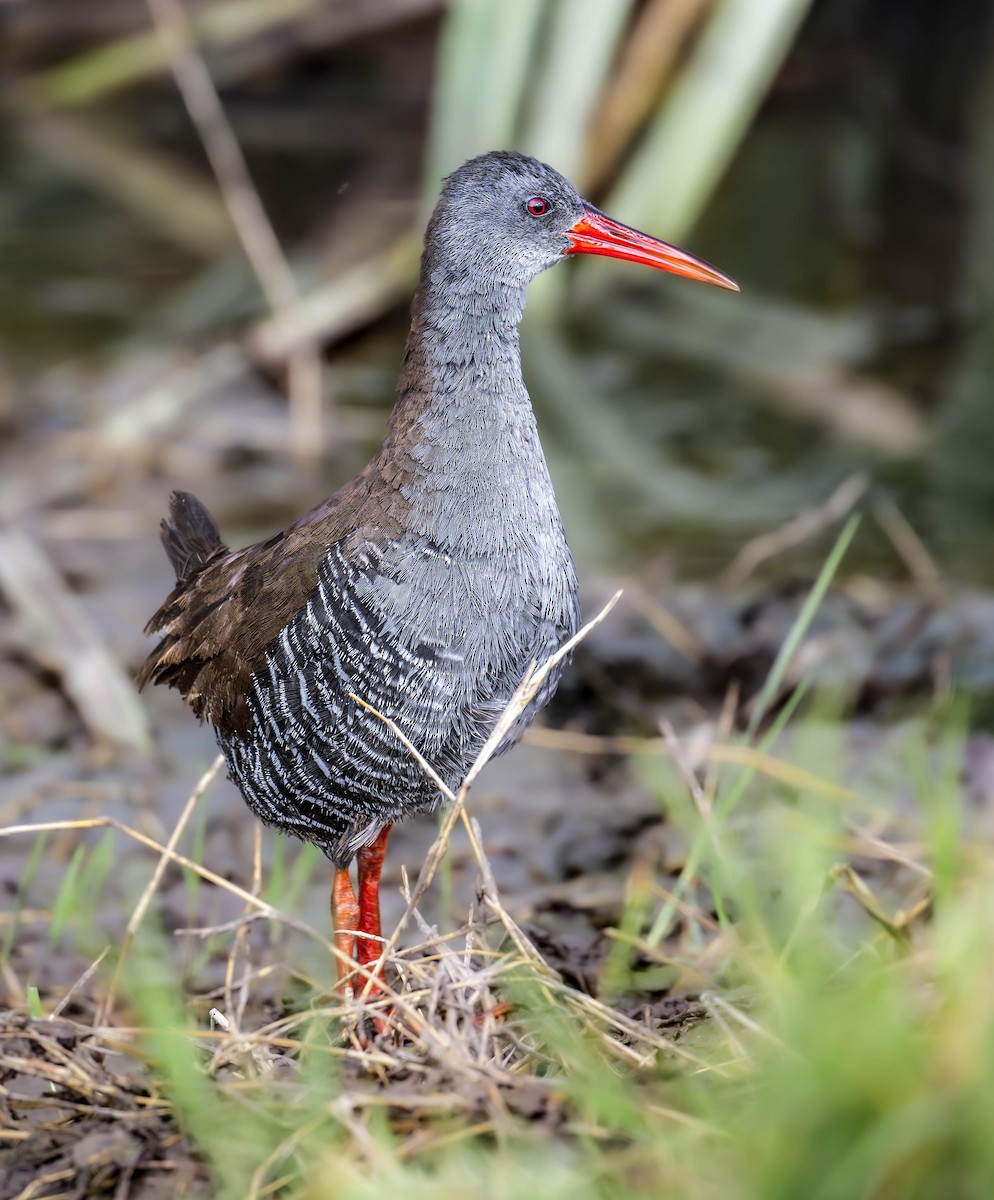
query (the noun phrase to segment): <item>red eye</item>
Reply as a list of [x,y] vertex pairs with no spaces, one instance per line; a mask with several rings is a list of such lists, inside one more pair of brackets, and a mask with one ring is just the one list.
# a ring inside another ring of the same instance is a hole
[[533,196],[527,201],[525,206],[529,214],[536,217],[545,214],[548,210],[548,204],[546,200],[539,196]]

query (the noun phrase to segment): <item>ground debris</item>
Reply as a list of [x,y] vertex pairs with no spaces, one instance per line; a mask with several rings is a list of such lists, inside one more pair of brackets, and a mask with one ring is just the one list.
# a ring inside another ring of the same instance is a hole
[[108,1195],[125,1195],[141,1200],[178,1196],[193,1198],[206,1195],[206,1173],[173,1125],[168,1105],[156,1093],[152,1079],[122,1044],[103,1042],[93,1030],[65,1019],[32,1019],[20,1011],[0,1012],[0,1195],[7,1200],[36,1200],[70,1194],[79,1200]]

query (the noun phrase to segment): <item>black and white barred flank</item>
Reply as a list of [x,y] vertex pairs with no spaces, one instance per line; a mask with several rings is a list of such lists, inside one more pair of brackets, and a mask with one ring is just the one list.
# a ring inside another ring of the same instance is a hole
[[[573,597],[557,614],[527,614],[511,605],[488,627],[462,628],[447,616],[473,610],[491,587],[486,571],[458,570],[447,553],[423,538],[399,552],[366,549],[350,561],[340,544],[332,547],[319,569],[317,585],[306,604],[266,650],[266,667],[254,672],[249,704],[253,719],[245,736],[216,732],[233,780],[259,819],[299,838],[317,843],[337,865],[344,865],[390,821],[437,807],[440,791],[384,722],[356,702],[355,695],[395,722],[450,788],[456,791],[532,660],[543,660],[575,630],[577,619]],[[404,608],[396,599],[413,581],[434,580],[439,593],[433,607],[429,596]],[[556,672],[501,749],[515,742],[559,682]]]

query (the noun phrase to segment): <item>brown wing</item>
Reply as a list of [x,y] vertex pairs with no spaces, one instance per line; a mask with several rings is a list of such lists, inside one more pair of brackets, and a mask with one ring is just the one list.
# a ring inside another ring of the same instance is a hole
[[[245,730],[250,716],[246,700],[253,672],[264,660],[264,651],[305,604],[316,586],[319,565],[331,546],[352,531],[347,514],[355,516],[370,482],[360,476],[308,515],[270,539],[233,552],[222,545],[207,511],[194,500],[189,510],[197,521],[188,528],[173,505],[170,522],[164,522],[163,539],[180,579],[146,627],[146,633],[164,635],[138,672],[138,686],[163,683],[178,689],[198,716],[234,736]],[[214,529],[216,542],[211,543],[206,522]],[[175,556],[170,546],[181,548]]]

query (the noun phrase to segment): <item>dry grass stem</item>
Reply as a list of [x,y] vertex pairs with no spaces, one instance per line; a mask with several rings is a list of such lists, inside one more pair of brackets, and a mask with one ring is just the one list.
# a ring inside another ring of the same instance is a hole
[[80,976],[67,990],[51,1012],[50,1017],[57,1018],[63,1013],[77,996],[82,994],[87,985],[97,971],[109,952],[110,947],[105,947],[96,958],[84,971]]
[[846,516],[853,510],[869,489],[870,479],[860,472],[845,479],[823,503],[806,511],[777,529],[752,539],[742,547],[721,577],[722,584],[730,588],[740,587],[763,562],[809,541]]
[[713,992],[703,992],[700,998],[702,1003],[710,1010],[720,1009],[747,1030],[783,1048],[783,1042],[768,1029],[750,1017],[738,1006],[733,1004],[725,998]]
[[116,993],[131,946],[174,851],[199,801],[203,797],[224,764],[223,757],[219,754],[194,787],[178,819],[168,842],[163,848],[151,878],[131,914],[126,928],[114,974],[98,1013],[97,1025],[106,1025],[112,1011]]
[[392,719],[381,713],[374,707],[355,693],[350,692],[349,696],[364,709],[381,721],[391,730],[423,771],[435,784],[446,800],[454,803],[456,796],[422,755],[407,736]]
[[[825,780],[811,772],[747,745],[710,743],[696,751],[704,762],[720,765],[744,766],[786,785],[847,803],[859,802],[862,798],[854,790]],[[531,744],[559,751],[592,755],[615,753],[621,755],[656,754],[672,758],[672,751],[664,740],[630,736],[604,736],[543,728],[529,730],[528,739]],[[684,746],[688,763],[692,763],[689,748]]]
[[[406,927],[417,904],[430,884],[445,853],[470,787],[518,719],[534,698],[546,677],[574,648],[588,633],[606,618],[621,596],[620,590],[609,601],[600,612],[543,664],[537,668],[530,668],[519,685],[456,794],[443,785],[441,794],[453,804],[445,816],[438,837],[429,851],[404,913],[389,940],[390,949],[394,948],[401,934]],[[414,752],[420,764],[425,761],[401,734],[404,744]],[[437,773],[430,770],[430,777],[437,780]]]
[[[237,1026],[241,1028],[248,999],[248,991],[249,973],[244,974],[238,986],[238,1001],[234,1000],[234,987],[233,983],[238,958],[246,953],[249,925],[256,912],[246,903],[240,920],[235,929],[235,936],[231,941],[225,973],[224,996],[227,1011],[234,1014],[234,1020]],[[253,866],[251,891],[254,896],[260,895],[262,883],[262,825],[258,820],[254,822],[253,839]]]
[[[740,686],[738,680],[733,680],[729,685],[724,695],[721,709],[715,729],[714,740],[716,744],[727,744],[733,740],[740,696]],[[705,756],[703,788],[709,806],[712,810],[717,796],[720,777],[720,763]]]
[[41,547],[21,529],[0,526],[0,589],[7,598],[22,629],[24,645],[33,658],[57,672],[65,688],[93,735],[117,745],[147,751],[150,741],[147,719],[132,683]]
[[0,838],[31,834],[101,829],[114,829],[179,866],[189,869],[208,882],[255,907],[259,913],[311,938],[324,946],[329,946],[328,940],[304,922],[298,920],[193,860],[167,847],[137,830],[114,818],[103,816],[93,818],[24,824],[0,828]]
[[914,528],[891,497],[884,492],[875,497],[873,505],[873,516],[892,544],[897,553],[907,567],[914,582],[928,593],[935,594],[943,589],[941,573],[936,563]]
[[830,879],[848,893],[883,930],[901,946],[906,946],[908,942],[908,932],[905,924],[897,921],[888,913],[874,892],[849,863],[839,863],[830,872]]
[[700,783],[682,747],[673,725],[665,718],[660,721],[660,729],[664,743],[670,752],[702,818],[709,820],[712,814],[711,800]]
[[753,1056],[749,1053],[741,1039],[734,1032],[725,1016],[726,1010],[723,1006],[716,1003],[714,995],[705,991],[701,996],[701,1001],[711,1019],[722,1032],[738,1062],[752,1069],[755,1065]]
[[704,648],[694,633],[663,604],[640,585],[628,583],[626,587],[628,602],[634,606],[646,622],[669,644],[691,662],[699,662],[704,652]]
[[[243,155],[204,60],[196,49],[196,37],[181,0],[147,0],[150,14],[165,47],[179,91],[199,135],[243,247],[272,311],[293,325],[300,298],[296,282],[253,182]],[[322,380],[319,354],[314,343],[303,337],[289,360],[288,381],[290,395],[293,450],[304,458],[319,453],[323,442],[322,421]]]
[[628,146],[648,117],[670,78],[682,52],[713,0],[648,0],[640,12],[623,48],[617,68],[594,114],[588,138],[584,175],[592,188],[602,187],[615,171]]
[[896,863],[929,881],[933,876],[933,872],[924,860],[927,853],[926,846],[920,842],[900,844],[884,840],[884,838],[854,825],[852,835],[842,840],[841,847],[844,852],[855,857],[869,858]]
[[247,352],[256,360],[271,365],[279,365],[295,354],[302,345],[326,342],[344,337],[369,324],[408,293],[416,279],[421,245],[420,238],[405,233],[391,243],[385,251],[372,253],[361,261],[344,269],[301,298],[292,313],[275,313],[261,320],[249,330],[244,342]]

